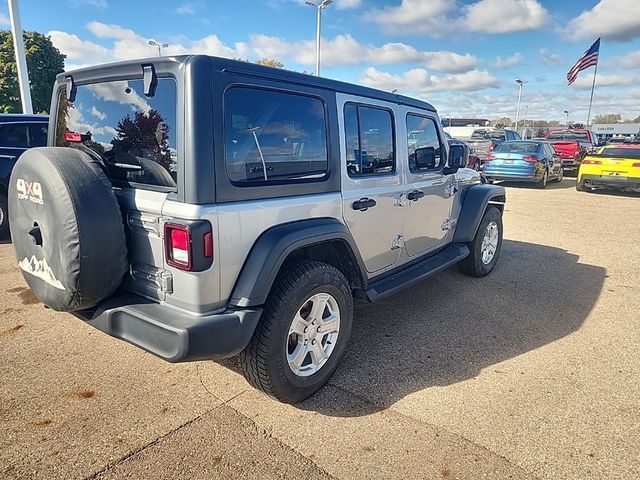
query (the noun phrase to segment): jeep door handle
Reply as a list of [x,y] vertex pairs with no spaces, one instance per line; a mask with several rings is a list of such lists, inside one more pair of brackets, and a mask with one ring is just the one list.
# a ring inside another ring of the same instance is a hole
[[419,190],[415,190],[407,194],[408,201],[409,200],[414,201],[419,199],[425,196],[424,192]]
[[375,200],[364,197],[360,199],[353,202],[352,207],[354,210],[367,211],[369,207],[370,208],[376,206],[376,202]]

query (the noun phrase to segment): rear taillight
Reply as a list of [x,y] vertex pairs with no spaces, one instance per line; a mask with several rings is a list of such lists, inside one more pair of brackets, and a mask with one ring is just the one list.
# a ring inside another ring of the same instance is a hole
[[191,234],[188,226],[167,223],[165,227],[166,253],[166,259],[168,264],[174,267],[185,270],[190,270],[192,264],[191,253],[192,249],[191,242]]
[[487,154],[485,158],[485,162],[486,162],[497,159],[496,158],[496,156],[492,154]]
[[67,142],[76,143],[81,143],[87,141],[91,139],[91,134],[83,134],[72,132],[66,132],[64,136],[64,137]]
[[496,145],[495,144],[491,142],[489,145],[489,151],[493,151],[494,150]]
[[583,159],[581,163],[587,165],[602,165],[602,162],[598,160],[587,159]]
[[175,222],[170,222],[166,223],[164,228],[165,240],[165,254],[167,264],[178,269],[190,271],[202,271],[210,267],[213,261],[214,250],[213,235],[209,222],[201,220],[196,221],[184,220],[179,223]]
[[635,162],[637,163],[633,163],[632,166],[632,167],[636,168],[640,168],[640,162]]
[[538,157],[534,156],[524,156],[523,159],[524,161],[532,163],[535,163],[539,161]]

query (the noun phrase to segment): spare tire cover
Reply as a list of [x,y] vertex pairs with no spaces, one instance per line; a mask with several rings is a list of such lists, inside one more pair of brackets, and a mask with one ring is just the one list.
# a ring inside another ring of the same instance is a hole
[[12,172],[9,188],[9,210],[11,235],[19,265],[26,281],[37,298],[46,305],[58,311],[72,311],[93,307],[116,290],[128,268],[126,240],[121,212],[110,182],[98,162],[77,149],[58,147],[33,148],[21,155]]

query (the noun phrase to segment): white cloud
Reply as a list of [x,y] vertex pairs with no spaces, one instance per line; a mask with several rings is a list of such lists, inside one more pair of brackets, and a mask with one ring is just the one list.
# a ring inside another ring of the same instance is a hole
[[[599,73],[596,79],[596,87],[611,87],[620,86],[637,85],[637,80],[633,76],[621,74],[603,75]],[[591,89],[593,78],[593,68],[579,73],[578,79],[571,85],[577,88],[584,89]]]
[[423,96],[432,92],[459,91],[475,91],[490,88],[496,88],[500,86],[499,80],[485,71],[474,70],[460,74],[454,74],[443,76],[430,75],[425,69],[417,68],[411,69],[400,74],[394,74],[377,70],[373,67],[368,67],[361,76],[361,82],[365,84],[382,90],[391,91],[395,89],[404,94],[411,94]]
[[175,12],[181,15],[195,15],[197,11],[202,5],[200,2],[191,2],[183,4],[176,8]]
[[429,68],[451,73],[460,73],[472,70],[477,65],[477,58],[469,53],[461,55],[454,52],[444,51],[439,51],[435,52],[424,52],[425,59],[425,63]]
[[338,10],[351,9],[358,8],[362,4],[362,0],[336,0],[336,7]]
[[586,10],[567,24],[563,30],[566,38],[573,41],[586,40],[594,40],[601,35],[606,40],[625,42],[640,37],[640,2],[636,0],[601,0],[590,10]]
[[452,32],[468,31],[490,33],[506,33],[539,29],[549,22],[550,15],[538,0],[480,0],[470,5],[460,6],[456,0],[402,0],[401,5],[371,10],[364,18],[378,23],[385,32],[392,34],[419,34],[434,37],[440,37]]
[[439,37],[451,30],[451,20],[446,17],[457,8],[455,0],[434,0],[430,1],[418,0],[403,0],[399,6],[389,7],[382,9],[375,9],[367,13],[366,18],[379,24],[384,31],[391,34],[400,34],[415,33],[427,35],[433,37]]
[[465,7],[465,24],[471,31],[491,33],[509,33],[518,31],[535,30],[543,27],[549,22],[549,12],[536,0],[482,0]]
[[558,54],[551,50],[545,48],[541,48],[539,52],[540,61],[544,64],[550,66],[559,66],[566,62],[562,58]]
[[512,55],[505,58],[500,57],[502,56],[497,56],[495,64],[496,68],[503,69],[510,68],[519,65],[524,60],[524,56],[519,52],[517,52]]
[[0,25],[8,25],[10,24],[10,20],[9,17],[4,14],[5,13],[0,12]]
[[115,82],[91,84],[87,86],[97,98],[108,101],[114,101],[124,105],[129,105],[145,112],[149,111],[151,107],[136,91],[130,88],[127,81],[113,81]]
[[616,63],[623,67],[630,69],[636,69],[640,68],[640,50],[634,51],[622,56],[621,56],[616,59]]
[[91,108],[90,112],[91,114],[100,120],[104,120],[107,116],[104,112],[102,112],[95,107],[95,105]]
[[84,62],[93,60],[96,61],[107,61],[111,59],[111,52],[109,49],[90,41],[80,39],[77,35],[54,30],[47,33],[55,47],[67,56],[67,58],[73,61],[79,61]]

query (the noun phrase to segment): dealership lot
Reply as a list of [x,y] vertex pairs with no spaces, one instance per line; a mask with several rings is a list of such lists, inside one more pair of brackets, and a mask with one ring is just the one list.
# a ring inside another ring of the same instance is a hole
[[220,364],[209,362],[173,365],[106,336],[68,315],[45,310],[27,290],[8,242],[0,247],[0,476],[10,478],[175,478],[181,475],[193,478],[564,478],[577,479],[640,477],[640,347],[640,296],[640,195],[576,192],[572,178],[544,189],[509,187],[501,262],[491,276],[477,281],[451,270],[377,305],[357,304],[351,342],[344,360],[327,388],[297,407],[280,404],[251,389],[230,361]]

